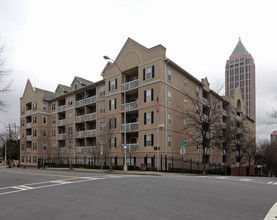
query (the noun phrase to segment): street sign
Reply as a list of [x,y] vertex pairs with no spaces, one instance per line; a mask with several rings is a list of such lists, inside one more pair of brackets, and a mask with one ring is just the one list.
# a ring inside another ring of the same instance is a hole
[[181,147],[180,149],[180,153],[181,155],[185,155],[186,151],[185,147]]
[[185,148],[186,146],[187,145],[183,142],[180,142],[180,148]]

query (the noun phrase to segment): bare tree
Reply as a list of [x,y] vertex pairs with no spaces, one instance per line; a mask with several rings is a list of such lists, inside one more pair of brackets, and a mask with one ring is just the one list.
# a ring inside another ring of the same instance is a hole
[[[6,69],[5,64],[5,59],[3,58],[4,46],[3,44],[1,47],[0,45],[0,94],[8,92],[10,88],[11,82],[7,83],[6,81],[5,83],[5,78],[7,77],[10,72],[10,70]],[[4,110],[6,106],[6,104],[5,100],[0,97],[0,110]]]

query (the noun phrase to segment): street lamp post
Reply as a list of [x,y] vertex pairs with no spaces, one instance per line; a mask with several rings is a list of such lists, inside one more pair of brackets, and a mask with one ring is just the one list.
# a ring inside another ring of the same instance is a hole
[[[124,165],[123,170],[125,171],[129,170],[127,169],[126,156],[127,147],[126,142],[126,91],[124,87],[124,147],[123,145],[124,151]],[[125,85],[126,80],[125,75],[125,73],[124,75],[119,67],[114,60],[113,60],[107,56],[103,56],[104,59],[107,60],[111,60],[116,66],[120,72],[121,73],[123,74],[123,79]]]

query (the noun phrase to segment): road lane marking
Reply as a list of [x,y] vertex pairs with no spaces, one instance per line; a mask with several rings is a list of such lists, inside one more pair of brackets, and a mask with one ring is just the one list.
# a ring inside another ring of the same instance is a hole
[[0,170],[0,172],[6,172],[17,173],[22,174],[35,175],[50,176],[58,177],[73,178],[80,178],[80,176],[70,176],[62,175],[46,174],[39,173],[25,172],[16,171],[6,170]]
[[240,181],[247,182],[253,180],[251,179],[243,178],[245,179],[240,179]]
[[277,218],[277,201],[272,207],[264,219],[265,220],[276,220]]
[[[92,181],[97,180],[112,179],[107,176],[105,178],[103,177],[85,177],[71,178],[48,181],[43,182],[31,183],[22,185],[12,186],[11,186],[0,188],[0,196],[12,193],[20,192],[30,190],[39,189],[48,187],[59,186],[63,185],[68,184],[78,183]],[[117,178],[123,178],[121,177],[123,176],[119,177]]]

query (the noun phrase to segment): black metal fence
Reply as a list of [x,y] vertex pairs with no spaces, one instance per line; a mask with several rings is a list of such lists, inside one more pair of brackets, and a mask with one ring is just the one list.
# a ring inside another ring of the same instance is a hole
[[[190,160],[185,161],[181,158],[172,156],[160,155],[158,162],[154,154],[151,158],[147,155],[140,157],[128,155],[126,158],[126,163],[128,167],[128,170],[153,171],[171,172],[178,173],[210,174],[221,175],[230,175],[230,168],[221,164],[212,163],[205,163],[197,162]],[[123,166],[125,162],[125,159],[123,155],[113,157],[103,156],[101,157],[96,155],[89,157],[83,156],[71,157],[63,158],[63,157],[38,159],[38,167],[48,166],[49,167],[71,167],[76,168],[99,169],[104,169],[123,170]]]

